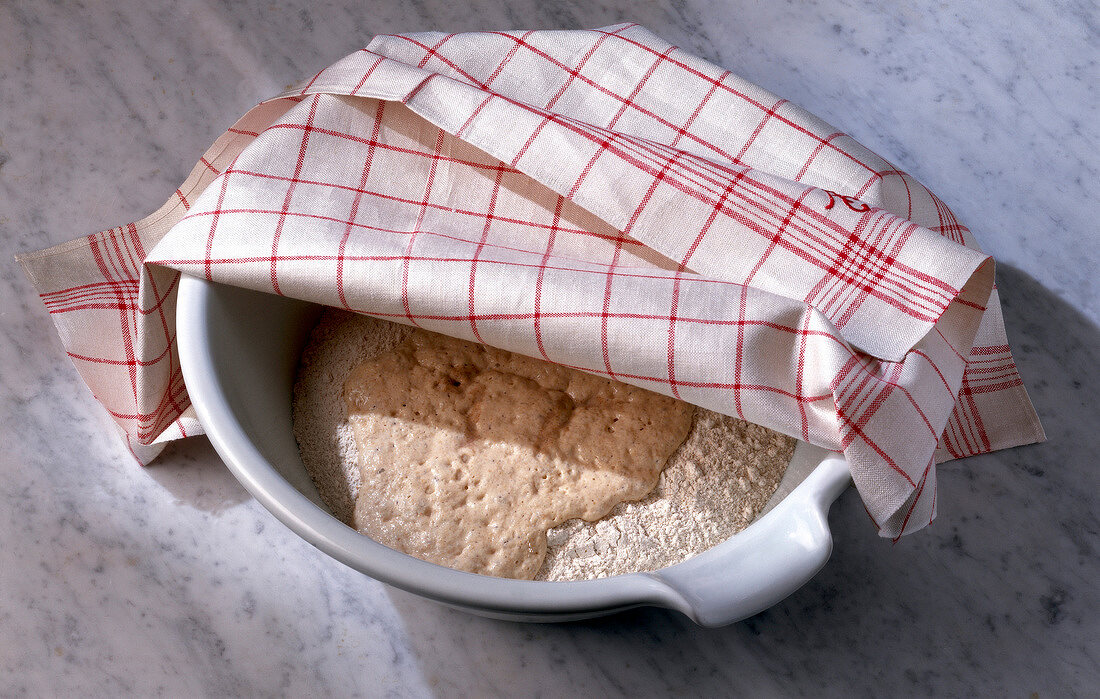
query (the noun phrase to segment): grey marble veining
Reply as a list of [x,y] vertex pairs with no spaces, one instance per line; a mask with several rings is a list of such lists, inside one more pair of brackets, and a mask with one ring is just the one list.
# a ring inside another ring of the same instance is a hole
[[[106,4],[12,2],[0,8],[0,695],[355,695],[440,696],[624,694],[881,695],[1095,696],[1100,687],[1097,439],[1100,347],[1098,196],[1100,11],[1090,2],[886,3],[856,0],[735,4],[712,0],[636,4],[621,0],[590,3],[487,0],[476,2],[289,3],[185,0],[155,8],[129,0]],[[1019,366],[1050,437],[1048,443],[956,462],[940,469],[940,517],[931,528],[892,545],[876,538],[853,491],[842,496],[831,516],[836,542],[833,558],[817,577],[787,600],[752,619],[724,629],[702,630],[675,614],[643,609],[606,620],[555,626],[523,625],[473,618],[378,584],[326,558],[282,527],[233,480],[203,438],[173,444],[152,468],[134,466],[61,351],[47,317],[10,255],[138,218],[162,203],[213,139],[253,104],[365,44],[373,34],[404,31],[597,26],[629,19],[810,109],[920,178],[946,200],[999,262],[998,281]]]

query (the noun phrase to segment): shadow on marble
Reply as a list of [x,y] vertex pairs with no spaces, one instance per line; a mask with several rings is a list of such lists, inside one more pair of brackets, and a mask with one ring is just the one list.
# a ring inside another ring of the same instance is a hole
[[701,629],[676,613],[644,608],[601,619],[553,626],[482,620],[396,590],[387,590],[425,674],[442,692],[463,687],[487,692],[568,694],[585,689],[570,677],[603,677],[608,691],[649,693],[691,689],[726,693],[736,689],[784,692],[820,685],[823,694],[875,693],[890,685],[922,694],[952,693],[1070,695],[1086,690],[1100,678],[1094,645],[1100,600],[1093,581],[1100,575],[1095,546],[1100,529],[1092,503],[1098,487],[1094,456],[1097,395],[1100,391],[1100,330],[1021,270],[1002,265],[998,274],[1009,334],[1024,379],[1047,429],[1050,441],[941,465],[939,518],[931,527],[893,544],[876,536],[853,489],[844,493],[829,516],[836,543],[831,561],[812,581],[783,602],[743,622],[720,629]]
[[1049,291],[1026,272],[1010,265],[998,263],[997,279],[1009,340],[1021,374],[1048,436],[1048,442],[1043,446],[1055,449],[1070,463],[1083,470],[1085,462],[1095,459],[1095,432],[1100,420],[1100,330],[1090,319]]
[[248,500],[252,497],[230,472],[205,436],[184,439],[170,443],[156,460],[146,468],[149,476],[173,495],[176,501],[215,515]]

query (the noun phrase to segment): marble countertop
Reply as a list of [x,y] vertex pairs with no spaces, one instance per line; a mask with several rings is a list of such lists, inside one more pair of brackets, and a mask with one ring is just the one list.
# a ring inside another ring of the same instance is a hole
[[[430,696],[637,694],[1048,696],[1094,695],[1100,687],[1097,427],[1100,384],[1099,230],[1100,16],[1088,2],[878,3],[861,0],[727,4],[716,0],[561,2],[495,0],[349,3],[176,1],[161,6],[127,0],[108,4],[11,2],[0,7],[0,446],[0,695],[206,695],[303,694]],[[134,464],[62,352],[47,315],[11,256],[139,218],[163,202],[214,138],[253,105],[386,32],[596,26],[631,20],[815,112],[916,176],[943,198],[996,258],[1008,329],[1024,379],[1049,434],[1049,442],[952,463],[940,468],[939,518],[931,528],[892,544],[876,537],[853,490],[842,496],[830,514],[836,542],[832,560],[809,584],[765,613],[723,629],[701,629],[671,611],[640,610],[593,622],[527,626],[472,617],[383,586],[327,558],[284,528],[236,483],[203,437],[174,444],[148,469]]]

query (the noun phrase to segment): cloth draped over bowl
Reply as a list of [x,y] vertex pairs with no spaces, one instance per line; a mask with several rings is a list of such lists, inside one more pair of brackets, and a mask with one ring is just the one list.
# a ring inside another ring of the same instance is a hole
[[384,35],[295,88],[256,106],[215,142],[163,208],[142,220],[19,258],[57,325],[63,344],[83,378],[120,427],[137,459],[147,462],[166,441],[199,432],[175,351],[174,306],[179,274],[305,299],[500,347],[627,382],[748,420],[845,454],[868,513],[883,536],[896,537],[926,525],[936,516],[936,462],[1042,440],[1043,433],[1010,355],[993,280],[993,262],[942,201],[910,176],[803,109],[664,41],[635,24],[593,30]]

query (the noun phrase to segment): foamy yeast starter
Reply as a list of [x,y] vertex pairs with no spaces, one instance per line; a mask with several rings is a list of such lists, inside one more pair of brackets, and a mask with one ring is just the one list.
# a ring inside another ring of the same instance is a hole
[[566,580],[661,568],[719,543],[752,520],[774,492],[793,451],[793,439],[635,387],[492,348],[330,309],[315,329],[303,355],[295,390],[294,423],[302,457],[322,496],[338,518],[381,543],[414,556],[462,570],[506,577]]

